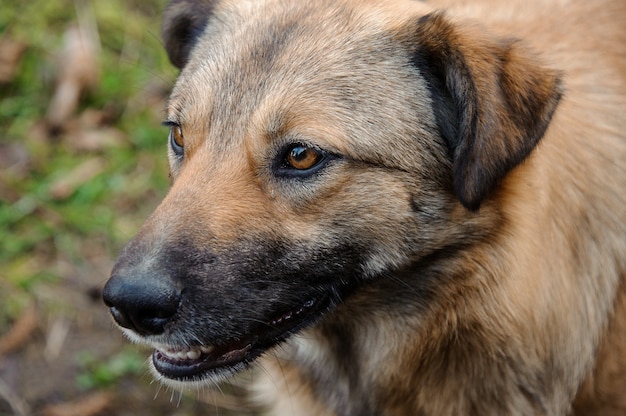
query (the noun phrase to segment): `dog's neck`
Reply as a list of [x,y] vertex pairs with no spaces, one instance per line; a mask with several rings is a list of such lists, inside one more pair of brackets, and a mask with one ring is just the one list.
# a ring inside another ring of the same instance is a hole
[[[478,263],[473,271],[459,268],[459,276],[438,276],[435,262],[413,275],[409,272],[387,278],[379,284],[373,283],[354,295],[315,326],[292,338],[273,355],[265,358],[263,376],[270,376],[264,387],[266,394],[273,389],[289,394],[266,395],[275,401],[276,414],[321,415],[379,415],[403,415],[416,413],[444,415],[469,414],[554,414],[569,406],[579,387],[576,381],[600,364],[581,359],[592,355],[580,346],[591,347],[594,342],[585,343],[570,339],[551,329],[551,316],[541,310],[542,299],[537,298],[533,303],[537,309],[527,310],[527,316],[507,313],[507,302],[516,311],[511,293],[522,296],[521,292],[510,289],[518,278],[498,279],[497,270],[482,270]],[[575,354],[559,354],[568,348],[579,348],[580,358],[575,364],[565,358]],[[589,385],[578,395],[580,403],[597,399],[584,391],[594,388]],[[531,334],[533,325],[544,329],[544,343]],[[491,255],[505,262],[507,254],[491,246]],[[516,335],[500,330],[513,325],[519,329]],[[620,360],[608,355],[600,358],[612,365]],[[486,327],[480,323],[485,322],[502,322],[502,327]],[[437,285],[437,291],[428,290],[428,280]],[[501,341],[487,345],[481,341],[487,338]],[[446,278],[457,282],[447,291]],[[604,344],[610,344],[613,330],[606,335]],[[477,304],[492,305],[481,310],[476,308]],[[305,403],[304,409],[294,409],[299,403]],[[451,270],[451,261],[448,257],[446,270]],[[532,362],[542,362],[541,367],[533,367]],[[423,303],[416,303],[415,298],[423,298]],[[436,303],[428,296],[438,296]],[[467,283],[459,288],[460,279]],[[479,301],[490,297],[493,302]],[[604,383],[602,388],[611,387],[610,383]],[[487,249],[480,247],[483,257]],[[499,264],[495,260],[484,264]]]
[[[511,350],[511,340],[506,341],[508,350],[497,350],[480,342],[488,328],[481,327],[477,321],[469,322],[456,315],[448,315],[445,322],[435,320],[439,313],[424,309],[418,314],[409,314],[401,309],[386,309],[384,313],[370,304],[376,297],[370,297],[369,306],[356,300],[340,307],[332,317],[293,338],[273,356],[264,358],[262,376],[269,376],[264,386],[265,391],[276,389],[284,394],[268,395],[278,401],[272,404],[277,410],[275,414],[322,415],[370,415],[389,414],[406,415],[421,410],[425,414],[451,415],[456,414],[511,414],[523,408],[525,414],[555,413],[548,406],[557,403],[560,407],[574,394],[563,385],[528,371],[520,357],[528,346],[521,338],[517,344],[518,350]],[[401,294],[402,290],[398,284],[398,305],[405,305]],[[305,408],[292,408],[306,402]],[[405,371],[407,366],[417,371]]]

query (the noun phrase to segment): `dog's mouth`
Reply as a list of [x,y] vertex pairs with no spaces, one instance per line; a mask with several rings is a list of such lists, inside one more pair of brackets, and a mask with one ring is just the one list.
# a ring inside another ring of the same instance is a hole
[[200,381],[207,378],[217,377],[234,372],[244,367],[267,350],[271,348],[305,327],[321,315],[329,306],[329,299],[310,299],[299,307],[278,315],[259,327],[254,331],[237,340],[218,345],[189,347],[171,346],[156,348],[151,356],[154,368],[160,375],[168,379],[185,382],[192,381]]

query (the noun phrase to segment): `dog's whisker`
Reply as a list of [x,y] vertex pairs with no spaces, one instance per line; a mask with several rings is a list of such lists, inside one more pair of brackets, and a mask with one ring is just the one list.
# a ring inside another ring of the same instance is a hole
[[182,401],[183,395],[183,391],[182,389],[178,391],[178,400],[175,407],[180,408]]

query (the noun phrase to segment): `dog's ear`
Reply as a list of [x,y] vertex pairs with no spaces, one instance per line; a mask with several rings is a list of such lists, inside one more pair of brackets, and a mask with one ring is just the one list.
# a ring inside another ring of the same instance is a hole
[[471,210],[477,210],[482,202],[504,176],[527,157],[542,137],[558,104],[562,91],[559,73],[543,67],[516,41],[499,41],[488,37],[474,28],[466,31],[450,23],[442,13],[434,13],[421,18],[413,35],[414,64],[426,79],[430,89],[439,128],[449,147],[453,165],[453,176],[455,193],[463,205]]
[[184,67],[188,60],[190,52],[198,38],[204,30],[214,7],[216,0],[171,0],[165,10],[162,30],[162,34],[166,50],[172,64],[181,69]]

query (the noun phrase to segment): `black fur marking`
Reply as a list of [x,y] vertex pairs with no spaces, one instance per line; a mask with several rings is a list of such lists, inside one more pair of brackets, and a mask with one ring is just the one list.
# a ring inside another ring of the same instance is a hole
[[[470,210],[477,210],[483,201],[506,175],[529,155],[545,132],[561,95],[561,85],[558,73],[541,67],[532,60],[515,41],[499,41],[465,40],[440,12],[421,17],[416,25],[412,62],[427,82],[440,132],[448,145],[453,165],[453,176],[455,193],[463,205]],[[468,61],[468,56],[473,58],[473,62]]]
[[[427,82],[427,86],[433,102],[433,108],[438,126],[442,135],[449,147],[451,158],[458,147],[461,135],[462,109],[458,107],[465,102],[470,102],[467,96],[471,91],[465,92],[465,97],[460,95],[461,91],[457,87],[461,84],[453,78],[448,80],[449,67],[453,62],[453,54],[457,54],[444,39],[438,39],[433,47],[422,44],[418,45],[412,57],[412,62]],[[418,23],[419,27],[431,19],[433,15],[428,15],[420,18]],[[455,59],[455,64],[465,67],[463,57],[458,55]],[[468,85],[472,91],[473,84]],[[460,74],[454,74],[456,79]]]
[[[114,269],[112,281],[121,289],[108,297],[108,305],[116,305],[123,297],[124,305],[133,304],[132,297],[136,295],[139,302],[150,302],[142,293],[153,293],[152,287],[159,288],[165,283],[180,295],[180,301],[174,313],[168,315],[159,332],[171,340],[173,346],[191,346],[212,345],[216,349],[197,360],[177,362],[158,352],[153,356],[155,366],[164,376],[182,380],[202,379],[213,374],[229,373],[251,362],[266,350],[281,342],[294,333],[310,325],[339,304],[359,286],[363,278],[359,273],[363,250],[349,245],[319,248],[308,242],[277,241],[266,235],[234,242],[228,249],[207,250],[206,243],[195,244],[191,238],[181,236],[155,250],[144,244],[140,238],[131,242],[121,255]],[[126,293],[119,292],[128,286],[125,282],[135,282],[145,289]]]
[[174,0],[169,3],[165,12],[165,16],[162,30],[162,34],[167,52],[170,60],[172,64],[181,69],[186,65],[190,54],[198,39],[205,30],[209,17],[211,16],[214,5],[213,1],[191,0]]

